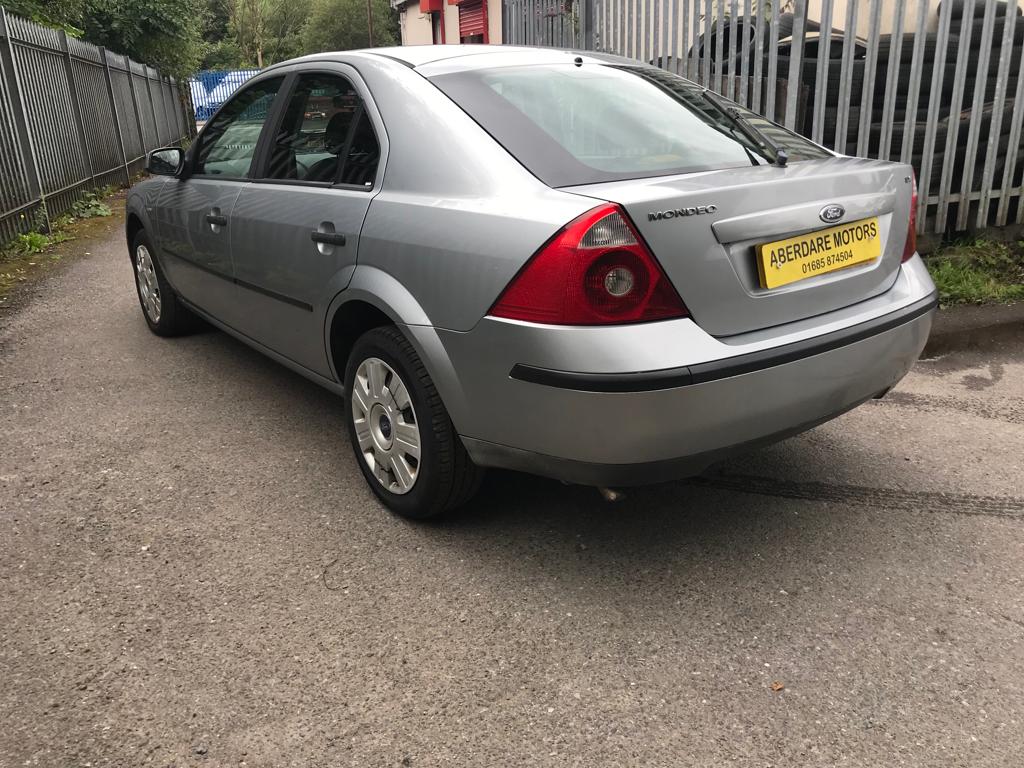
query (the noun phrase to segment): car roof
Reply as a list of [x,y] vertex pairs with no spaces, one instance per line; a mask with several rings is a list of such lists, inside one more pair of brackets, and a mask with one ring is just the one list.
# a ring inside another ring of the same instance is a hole
[[466,68],[488,67],[500,61],[514,60],[518,63],[547,63],[572,55],[592,61],[639,64],[638,62],[607,54],[559,48],[477,44],[446,44],[436,45],[419,45],[370,48],[312,54],[285,62],[280,65],[317,61],[346,60],[353,56],[378,56],[397,61],[411,68],[417,68],[444,62],[461,64]]

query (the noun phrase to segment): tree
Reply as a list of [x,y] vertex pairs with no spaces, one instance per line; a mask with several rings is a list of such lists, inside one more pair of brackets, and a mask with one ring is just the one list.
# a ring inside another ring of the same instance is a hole
[[398,19],[395,11],[387,0],[312,0],[312,8],[303,33],[304,48],[306,53],[333,50],[343,50],[368,47],[370,43],[368,16],[368,5],[373,17],[373,46],[396,45],[399,39]]
[[63,29],[74,35],[81,35],[81,25],[86,4],[85,0],[5,0],[3,4],[9,12],[29,19],[39,24]]
[[232,12],[231,23],[235,33],[238,45],[246,59],[254,63],[261,69],[264,65],[264,49],[266,37],[266,29],[267,17],[270,11],[270,0],[235,0]]
[[311,10],[310,0],[274,0],[266,19],[266,42],[265,57],[269,63],[282,61],[299,56],[306,52],[303,48],[303,29]]
[[165,74],[183,77],[193,73],[202,56],[202,43],[201,36],[204,7],[203,0],[85,0],[86,7],[82,21],[85,39],[151,65]]

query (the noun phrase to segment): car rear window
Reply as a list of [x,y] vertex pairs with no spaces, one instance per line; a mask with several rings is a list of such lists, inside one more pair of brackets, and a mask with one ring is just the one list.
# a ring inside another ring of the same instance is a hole
[[[463,71],[433,76],[431,81],[462,108],[537,177],[555,187],[737,167],[770,161],[702,96],[702,88],[676,75],[655,68],[605,65],[589,63],[517,66]],[[790,162],[829,156],[827,152],[799,136],[737,106],[741,114],[789,154]]]

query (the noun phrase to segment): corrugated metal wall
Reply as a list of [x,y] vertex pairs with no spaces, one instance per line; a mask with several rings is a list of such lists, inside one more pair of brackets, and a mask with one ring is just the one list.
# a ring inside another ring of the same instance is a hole
[[67,211],[85,189],[115,183],[125,183],[143,167],[146,151],[194,135],[191,113],[185,111],[177,83],[154,70],[129,59],[9,14],[0,6],[0,244]]
[[505,0],[504,43],[574,47],[614,53],[667,68],[735,100],[841,153],[913,163],[920,190],[918,230],[943,234],[975,228],[1024,223],[1024,18],[1020,16],[1020,0],[948,0],[939,4],[901,0],[820,0],[820,13],[810,14],[807,0],[782,0],[770,3],[743,0]]

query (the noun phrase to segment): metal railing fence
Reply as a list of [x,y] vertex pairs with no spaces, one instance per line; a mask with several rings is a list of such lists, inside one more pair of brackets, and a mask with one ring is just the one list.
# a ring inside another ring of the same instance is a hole
[[946,0],[938,4],[924,0],[783,0],[768,3],[754,0],[504,0],[504,43],[583,48],[639,59],[679,73],[844,154],[903,161],[914,165],[919,185],[918,229],[939,234],[1024,222],[1024,24],[1018,0]]
[[85,190],[110,184],[129,183],[134,174],[143,169],[146,152],[160,146],[176,143],[195,134],[191,113],[185,110],[177,83],[144,64],[10,14],[0,5],[0,245],[37,226],[49,227],[50,220],[69,210]]

